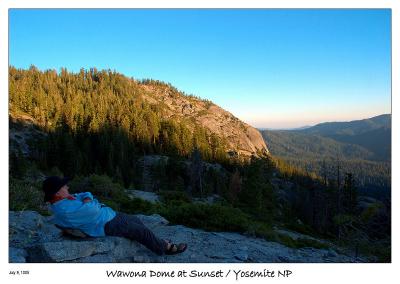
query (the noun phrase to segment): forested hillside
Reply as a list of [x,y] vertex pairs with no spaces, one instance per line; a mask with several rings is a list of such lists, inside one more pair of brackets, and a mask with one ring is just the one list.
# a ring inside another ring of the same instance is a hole
[[345,172],[352,172],[361,193],[377,197],[386,198],[390,197],[391,181],[391,115],[382,115],[368,119],[348,122],[321,123],[315,126],[299,130],[261,130],[264,139],[268,142],[271,152],[276,156],[295,166],[310,172],[314,172],[322,177],[336,178],[338,165]]

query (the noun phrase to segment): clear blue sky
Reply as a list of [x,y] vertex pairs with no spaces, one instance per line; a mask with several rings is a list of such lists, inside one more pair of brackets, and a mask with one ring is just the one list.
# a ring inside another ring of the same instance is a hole
[[169,82],[183,91],[209,99],[255,127],[282,128],[297,127],[327,121],[340,121],[365,118],[391,112],[391,14],[390,10],[163,10],[22,10],[10,9],[9,14],[9,64],[19,68],[27,68],[32,64],[41,69],[59,69],[63,67],[75,72],[82,68],[114,69],[119,72],[138,79],[151,78]]

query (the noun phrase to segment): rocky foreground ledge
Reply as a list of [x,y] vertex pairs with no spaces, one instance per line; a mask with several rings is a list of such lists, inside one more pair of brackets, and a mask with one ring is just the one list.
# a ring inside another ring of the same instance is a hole
[[168,221],[160,215],[135,215],[158,236],[167,239],[171,239],[175,242],[188,242],[188,248],[184,253],[171,256],[158,256],[137,242],[117,237],[89,238],[76,238],[65,236],[51,221],[51,217],[45,217],[34,211],[9,211],[9,262],[15,263],[32,262],[73,262],[96,263],[129,262],[140,262],[209,263],[215,262],[219,263],[262,262],[272,263],[279,262],[355,262],[354,258],[331,250],[310,248],[294,249],[275,242],[270,242],[263,239],[248,237],[237,233],[221,232],[207,232],[202,230],[189,228],[181,225],[168,225]]

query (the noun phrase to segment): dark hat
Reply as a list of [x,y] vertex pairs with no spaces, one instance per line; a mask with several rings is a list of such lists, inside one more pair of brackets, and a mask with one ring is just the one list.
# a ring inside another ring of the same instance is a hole
[[68,177],[61,178],[57,176],[51,176],[46,178],[43,182],[43,190],[45,194],[44,200],[45,202],[50,201],[57,192],[66,184],[70,181],[70,178]]

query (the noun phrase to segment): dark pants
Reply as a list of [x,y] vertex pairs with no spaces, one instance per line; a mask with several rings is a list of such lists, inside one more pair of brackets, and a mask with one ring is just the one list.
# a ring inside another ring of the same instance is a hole
[[123,237],[131,239],[136,241],[142,244],[155,253],[159,255],[163,255],[167,247],[165,241],[155,236],[153,232],[144,225],[140,219],[133,215],[117,212],[117,215],[113,219],[106,223],[104,229],[106,235],[113,236]]

